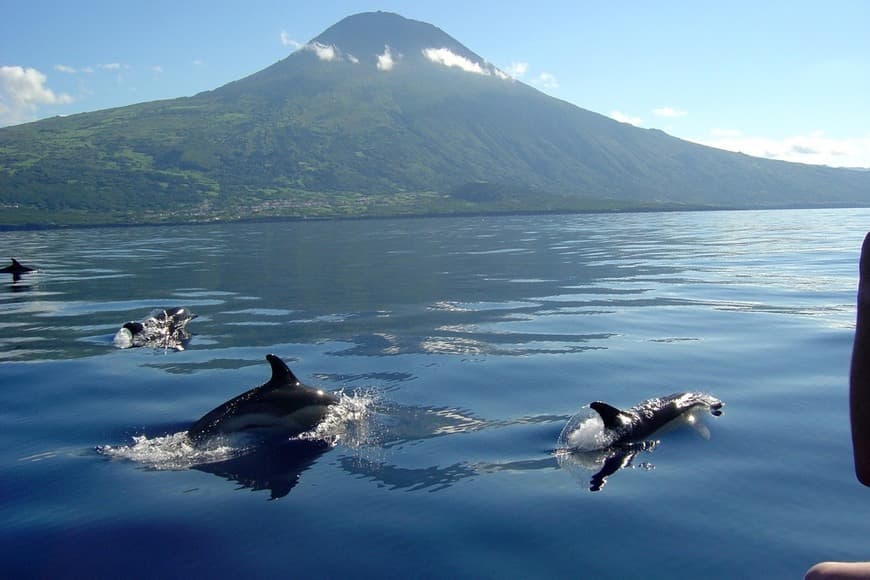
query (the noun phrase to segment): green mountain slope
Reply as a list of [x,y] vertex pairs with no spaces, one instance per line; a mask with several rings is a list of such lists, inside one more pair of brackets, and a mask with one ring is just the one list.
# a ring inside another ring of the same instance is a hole
[[[141,104],[0,129],[0,224],[149,222],[279,216],[349,216],[427,213],[693,207],[766,207],[866,205],[870,202],[870,172],[801,165],[753,158],[685,142],[655,130],[638,129],[547,96],[522,83],[510,79],[438,28],[388,13],[366,13],[343,20],[282,61],[241,80],[196,96]],[[461,64],[474,72],[444,63]]]

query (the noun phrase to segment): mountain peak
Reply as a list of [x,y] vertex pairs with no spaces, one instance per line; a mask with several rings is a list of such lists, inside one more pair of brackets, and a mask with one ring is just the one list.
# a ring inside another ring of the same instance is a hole
[[395,61],[412,62],[426,60],[447,64],[446,60],[462,63],[450,65],[470,69],[475,67],[492,72],[494,67],[439,28],[431,24],[406,18],[398,14],[378,11],[355,14],[345,18],[329,28],[309,42],[303,49],[312,50],[323,60],[346,60],[356,63],[370,64],[376,63],[381,67],[386,57]]

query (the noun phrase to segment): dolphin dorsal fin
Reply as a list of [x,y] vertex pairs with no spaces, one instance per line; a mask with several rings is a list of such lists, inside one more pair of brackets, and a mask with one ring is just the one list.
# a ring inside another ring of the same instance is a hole
[[300,382],[281,358],[272,354],[267,354],[265,359],[270,363],[272,371],[272,376],[267,384],[275,387],[289,385],[298,385]]
[[599,414],[606,428],[615,429],[625,425],[625,419],[629,418],[623,411],[604,402],[597,401],[590,404],[590,407]]

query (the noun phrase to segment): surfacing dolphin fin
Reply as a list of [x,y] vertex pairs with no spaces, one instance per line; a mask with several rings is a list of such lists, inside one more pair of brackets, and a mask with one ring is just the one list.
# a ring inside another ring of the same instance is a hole
[[270,365],[272,374],[268,381],[235,397],[212,410],[192,425],[188,431],[188,437],[196,444],[216,434],[251,433],[279,435],[291,437],[313,429],[324,419],[330,406],[339,403],[338,397],[320,390],[307,386],[300,382],[285,363],[277,356],[269,354],[265,357]]
[[283,360],[272,354],[267,354],[266,358],[271,367],[272,375],[270,379],[264,386],[271,388],[277,388],[281,386],[292,385],[297,385],[301,383],[298,379],[292,372]]
[[0,269],[0,272],[7,273],[14,273],[16,272],[21,273],[33,271],[33,268],[28,267],[23,265],[14,258],[10,258],[12,263],[10,265]]
[[34,271],[34,269],[24,265],[19,262],[14,258],[10,258],[12,263],[8,266],[0,268],[0,273],[9,273],[13,275],[13,280],[17,282],[21,279],[21,275],[30,272]]
[[604,402],[597,401],[590,403],[590,407],[598,413],[607,429],[617,429],[626,425],[631,421],[631,417],[619,409]]

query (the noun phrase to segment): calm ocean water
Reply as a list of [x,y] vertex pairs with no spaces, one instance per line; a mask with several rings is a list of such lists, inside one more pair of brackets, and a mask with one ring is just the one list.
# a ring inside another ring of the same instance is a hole
[[[870,559],[870,493],[853,478],[847,408],[847,385],[859,246],[870,225],[870,210],[632,214],[249,224],[1,233],[0,254],[40,268],[14,284],[7,274],[0,282],[0,569],[2,577],[213,577],[626,578],[630,577],[799,578],[812,563],[825,559]],[[303,454],[293,444],[221,451],[209,457],[184,445],[180,432],[211,408],[269,378],[266,353],[281,355],[304,382],[344,394],[341,409],[325,433],[334,446]],[[596,398],[625,408],[647,398],[687,390],[711,393],[726,402],[723,416],[706,418],[709,440],[688,427],[658,435],[659,443],[610,476],[601,491],[590,491],[590,479],[600,466],[593,457],[558,460],[553,453],[560,431],[571,416]],[[197,313],[186,350],[116,349],[111,338],[124,321],[142,319],[154,308],[178,305]]]

